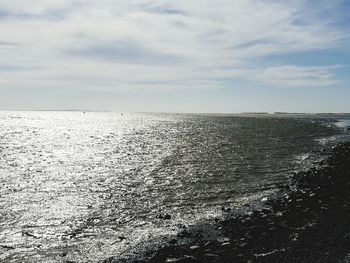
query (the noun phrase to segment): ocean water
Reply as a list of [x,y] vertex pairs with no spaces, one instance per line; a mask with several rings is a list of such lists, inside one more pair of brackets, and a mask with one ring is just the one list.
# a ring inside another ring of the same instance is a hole
[[[287,118],[170,114],[135,114],[79,112],[0,112],[0,262],[64,262],[68,260],[80,262],[96,262],[111,256],[122,257],[139,250],[146,244],[178,232],[183,225],[190,225],[222,215],[221,207],[227,205],[237,207],[255,198],[260,198],[274,191],[278,183],[285,182],[293,172],[302,169],[312,161],[312,152],[322,145],[322,141],[342,132],[327,120],[308,118]],[[167,214],[171,216],[167,221],[158,217]]]

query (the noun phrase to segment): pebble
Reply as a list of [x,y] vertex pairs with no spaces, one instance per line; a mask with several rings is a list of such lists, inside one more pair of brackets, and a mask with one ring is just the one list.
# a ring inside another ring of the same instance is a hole
[[275,215],[279,217],[283,215],[283,213],[281,212],[276,212]]
[[230,239],[228,238],[219,238],[216,240],[220,243],[222,243],[230,241]]
[[168,258],[166,259],[166,263],[184,263],[197,262],[196,258],[192,256],[183,256],[185,257],[177,258]]

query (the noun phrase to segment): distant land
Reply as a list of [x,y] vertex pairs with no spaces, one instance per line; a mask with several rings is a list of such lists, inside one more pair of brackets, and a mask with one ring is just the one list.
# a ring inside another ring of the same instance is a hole
[[[312,117],[310,116],[323,117],[339,117],[339,116],[343,117],[350,118],[350,113],[342,113],[330,112],[318,113],[296,112],[287,112],[281,111],[271,112],[267,112],[251,111],[253,112],[225,113],[214,112],[212,113],[206,112],[200,113],[192,112],[194,113],[188,112],[189,113],[181,112],[136,112],[134,113],[157,114],[185,114],[192,115],[190,114],[197,115],[218,115],[216,116],[222,115],[229,116],[227,115],[240,116],[297,116],[305,116]],[[87,112],[85,113],[92,112],[109,112],[122,113],[126,113],[128,112],[109,111],[97,110],[71,109],[48,109],[26,110],[16,109],[14,110],[0,110],[4,112],[8,111],[41,112]]]

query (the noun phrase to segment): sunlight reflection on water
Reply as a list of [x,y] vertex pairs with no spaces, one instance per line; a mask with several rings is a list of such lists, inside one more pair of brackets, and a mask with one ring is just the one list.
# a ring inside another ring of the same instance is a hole
[[[321,123],[290,119],[221,117],[193,115],[98,113],[67,112],[1,112],[0,117],[0,206],[0,244],[14,249],[1,247],[0,259],[9,262],[62,262],[67,259],[88,262],[93,262],[110,256],[128,253],[129,249],[154,237],[175,233],[181,224],[192,224],[200,219],[220,216],[220,205],[231,203],[239,198],[263,191],[273,190],[275,183],[285,180],[287,174],[302,165],[295,160],[296,156],[309,151],[316,143],[316,139],[333,133],[332,129]],[[157,215],[171,213],[171,220],[160,220]]]

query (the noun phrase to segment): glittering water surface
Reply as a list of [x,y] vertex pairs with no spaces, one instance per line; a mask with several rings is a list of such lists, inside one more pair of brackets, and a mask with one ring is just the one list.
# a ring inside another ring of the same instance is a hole
[[[219,215],[220,206],[245,197],[274,189],[276,183],[285,180],[287,175],[301,166],[300,161],[306,158],[309,151],[317,144],[317,140],[334,133],[332,128],[319,121],[285,118],[258,118],[192,115],[98,113],[67,112],[0,112],[0,261],[9,262],[64,262],[68,260],[83,262],[94,262],[115,255],[121,256],[150,239],[177,232],[180,224],[192,224],[204,218]],[[171,220],[158,219],[159,214],[171,214]]]

